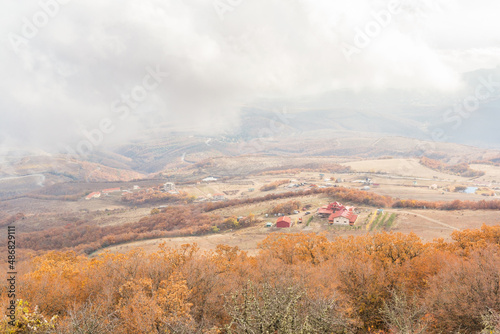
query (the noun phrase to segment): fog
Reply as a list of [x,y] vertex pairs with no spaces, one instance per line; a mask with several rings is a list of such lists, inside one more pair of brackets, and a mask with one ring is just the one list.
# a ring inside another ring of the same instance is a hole
[[[464,73],[498,68],[500,60],[500,22],[497,17],[500,10],[500,3],[486,0],[413,1],[247,0],[174,1],[170,0],[115,1],[105,0],[42,0],[38,2],[3,1],[0,5],[0,32],[3,38],[0,53],[0,148],[27,148],[56,152],[92,135],[104,145],[116,145],[148,134],[148,129],[161,126],[165,131],[188,130],[213,136],[241,125],[241,106],[275,99],[284,105],[301,97],[325,96],[330,92],[348,91],[362,96],[364,92],[379,93],[388,101],[395,90],[408,95],[460,98],[470,84],[464,78]],[[392,108],[387,112],[405,118],[405,108]],[[329,98],[326,103],[335,104],[335,99]],[[311,106],[319,103],[310,98]]]

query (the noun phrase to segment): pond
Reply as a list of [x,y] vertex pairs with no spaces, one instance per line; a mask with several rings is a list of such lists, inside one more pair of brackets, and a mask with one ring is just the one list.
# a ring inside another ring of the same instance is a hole
[[467,187],[464,191],[464,193],[473,194],[475,193],[478,188],[476,187]]

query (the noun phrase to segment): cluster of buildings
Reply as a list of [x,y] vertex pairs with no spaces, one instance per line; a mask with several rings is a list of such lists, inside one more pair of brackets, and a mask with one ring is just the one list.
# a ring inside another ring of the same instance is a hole
[[175,184],[171,182],[166,182],[163,186],[163,191],[167,193],[173,194],[177,194],[179,193],[175,186]]
[[[328,218],[329,224],[348,225],[353,226],[359,216],[355,212],[355,207],[349,206],[345,206],[338,202],[333,202],[319,208],[317,212],[318,216],[324,218]],[[275,226],[278,228],[288,228],[292,226],[292,221],[290,217],[286,216],[282,216],[277,219]],[[302,218],[299,218],[299,223],[300,223]]]
[[350,206],[345,206],[338,202],[329,203],[329,204],[318,209],[318,215],[323,218],[328,217],[329,223],[331,224],[352,225],[356,222],[358,215],[355,214],[355,208]]

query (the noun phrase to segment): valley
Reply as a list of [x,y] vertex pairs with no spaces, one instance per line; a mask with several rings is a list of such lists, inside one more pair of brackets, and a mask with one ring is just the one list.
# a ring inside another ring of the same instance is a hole
[[[105,251],[122,252],[138,247],[153,250],[155,246],[164,241],[173,246],[195,242],[203,249],[214,249],[219,243],[237,247],[254,254],[259,244],[269,234],[283,232],[311,232],[323,234],[332,239],[338,236],[354,236],[383,231],[408,233],[413,232],[426,241],[442,238],[448,241],[453,231],[469,228],[479,228],[482,224],[493,225],[500,223],[499,210],[472,210],[458,207],[448,210],[437,210],[431,207],[394,207],[397,201],[418,201],[438,203],[496,201],[500,186],[500,166],[472,163],[471,168],[485,172],[481,177],[469,178],[433,170],[421,164],[419,158],[394,158],[385,156],[380,159],[352,157],[281,157],[249,155],[243,156],[210,158],[173,169],[168,169],[149,177],[131,181],[75,182],[58,183],[0,202],[1,217],[5,219],[20,212],[24,217],[16,222],[19,233],[26,234],[47,233],[50,240],[61,233],[83,233],[82,228],[98,228],[100,237],[94,240],[78,241],[80,249],[92,242],[92,253]],[[201,214],[212,224],[195,227],[190,225],[190,218],[165,230],[153,225],[133,236],[125,237],[128,229],[139,231],[140,221],[155,219],[155,214],[176,207],[184,207],[194,216]],[[334,201],[355,207],[358,217],[353,226],[340,226],[328,223],[328,219],[318,217],[317,209]],[[275,224],[277,217],[269,212],[275,207],[293,200],[301,203],[297,213],[283,213],[290,217],[293,223],[290,228],[265,227],[266,223]],[[254,216],[252,222],[242,227],[231,228],[222,222],[234,217],[247,217]],[[390,225],[371,226],[377,210],[382,210],[386,221],[392,213],[394,218]],[[385,205],[364,204],[362,197],[373,202],[386,197]],[[164,183],[171,183],[176,191],[172,195],[166,195]],[[465,193],[456,189],[466,188],[477,189],[475,193]],[[114,233],[119,234],[122,241],[109,241]],[[87,194],[99,193],[99,197],[86,199]],[[271,184],[279,184],[272,190],[262,190]],[[133,200],[124,202],[124,196],[128,196]],[[341,191],[340,197],[335,196],[335,191]],[[344,192],[353,192],[347,198]],[[143,198],[137,203],[136,196]],[[311,216],[313,221],[305,223]]]

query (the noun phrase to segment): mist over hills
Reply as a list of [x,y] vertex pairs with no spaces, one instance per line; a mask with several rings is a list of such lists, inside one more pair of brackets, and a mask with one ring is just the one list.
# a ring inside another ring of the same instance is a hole
[[[236,156],[248,154],[283,156],[345,156],[358,157],[403,156],[408,157],[424,155],[455,162],[496,158],[499,154],[496,150],[500,145],[500,134],[497,129],[500,119],[500,68],[488,70],[480,70],[464,74],[464,80],[467,84],[460,92],[447,95],[421,91],[413,92],[392,90],[355,92],[344,90],[322,93],[318,95],[285,99],[266,99],[242,106],[238,125],[215,134],[203,134],[189,127],[177,128],[166,122],[159,122],[150,126],[148,131],[144,131],[116,144],[97,147],[86,155],[66,157],[28,146],[21,148],[3,146],[0,174],[5,177],[37,174],[60,175],[72,175],[59,180],[86,180],[90,169],[101,168],[101,180],[118,180],[127,178],[112,176],[122,169],[122,175],[144,177],[172,168],[178,168],[213,157]],[[31,167],[22,164],[24,157],[35,157],[30,160]],[[38,165],[32,161],[45,161]],[[52,159],[55,163],[47,163]]]

